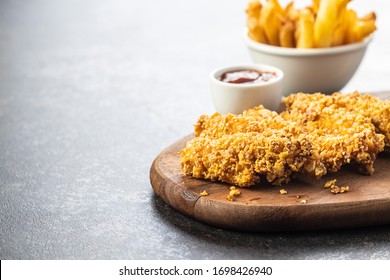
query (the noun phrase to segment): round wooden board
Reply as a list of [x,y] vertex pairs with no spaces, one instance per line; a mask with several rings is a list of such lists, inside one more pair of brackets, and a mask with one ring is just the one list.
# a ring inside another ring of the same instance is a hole
[[[369,176],[360,174],[356,167],[349,166],[336,173],[329,174],[319,180],[314,180],[308,177],[294,178],[290,183],[282,186],[288,193],[283,195],[279,194],[281,187],[273,186],[265,182],[248,188],[240,188],[241,194],[235,197],[233,202],[226,200],[231,185],[194,178],[182,175],[178,152],[194,136],[190,135],[178,141],[166,149],[154,160],[150,172],[150,179],[155,193],[171,206],[181,212],[202,222],[223,228],[252,231],[284,231],[343,228],[374,225],[390,223],[390,154],[381,154],[375,163],[375,175]],[[324,182],[336,178],[339,186],[350,185],[350,192],[335,195],[328,189],[323,188]],[[199,195],[203,190],[207,190],[208,196]],[[301,203],[302,199],[307,200],[306,204]]]
[[[248,188],[240,188],[241,194],[235,197],[233,202],[226,200],[231,185],[194,178],[182,175],[179,157],[178,153],[194,135],[189,135],[176,142],[163,151],[153,162],[150,172],[150,180],[155,193],[173,208],[199,221],[222,228],[249,231],[289,231],[346,228],[377,225],[390,223],[390,153],[381,153],[375,163],[375,173],[371,176],[361,174],[355,166],[346,166],[336,173],[328,174],[319,180],[315,180],[304,176],[295,178],[288,184],[281,187],[273,186],[265,182]],[[351,191],[335,195],[323,187],[326,181],[336,179],[339,186],[349,185]],[[282,187],[287,190],[287,194],[281,195],[279,191]],[[205,190],[210,195],[201,197],[200,193]],[[300,201],[306,200],[305,204]]]

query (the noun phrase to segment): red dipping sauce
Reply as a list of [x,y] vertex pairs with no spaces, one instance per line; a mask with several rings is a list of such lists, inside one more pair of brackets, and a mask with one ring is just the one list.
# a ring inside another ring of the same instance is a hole
[[220,80],[227,83],[242,84],[258,83],[262,83],[267,82],[277,77],[276,73],[266,71],[262,71],[251,69],[244,69],[246,70],[242,70],[232,71],[226,72],[221,75]]

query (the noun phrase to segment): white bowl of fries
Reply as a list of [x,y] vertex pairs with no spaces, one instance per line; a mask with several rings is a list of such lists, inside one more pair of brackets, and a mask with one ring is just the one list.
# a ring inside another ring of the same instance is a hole
[[362,42],[343,46],[329,48],[315,49],[300,49],[277,47],[256,42],[251,39],[246,35],[245,40],[250,52],[252,58],[255,63],[268,64],[273,65],[279,68],[284,72],[283,93],[286,96],[290,94],[299,92],[310,93],[320,92],[328,94],[341,90],[351,79],[360,65],[372,36]]
[[255,63],[268,64],[276,66],[284,72],[283,95],[299,92],[311,93],[315,92],[330,93],[341,90],[351,79],[360,65],[369,44],[372,40],[372,34],[376,29],[375,21],[377,17],[373,11],[362,17],[358,17],[357,13],[347,7],[349,0],[313,0],[312,5],[299,9],[294,7],[294,2],[290,2],[286,7],[282,7],[277,0],[262,1],[258,0],[251,0],[246,11],[248,16],[244,40],[249,49],[252,58]]

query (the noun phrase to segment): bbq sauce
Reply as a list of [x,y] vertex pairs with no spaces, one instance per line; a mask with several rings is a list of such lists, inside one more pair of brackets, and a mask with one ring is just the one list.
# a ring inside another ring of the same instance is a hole
[[276,74],[272,72],[255,70],[251,69],[247,69],[245,70],[231,71],[223,73],[220,78],[221,81],[228,83],[240,84],[247,83],[245,84],[252,83],[262,83],[267,82],[273,79],[274,78],[276,78]]

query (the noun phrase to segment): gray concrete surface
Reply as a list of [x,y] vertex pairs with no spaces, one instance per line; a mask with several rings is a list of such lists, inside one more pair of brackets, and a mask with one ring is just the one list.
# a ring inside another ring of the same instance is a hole
[[[334,231],[265,234],[227,231],[205,225],[186,217],[172,209],[155,196],[149,181],[149,169],[153,160],[165,147],[192,132],[192,125],[200,114],[213,112],[208,83],[208,74],[214,68],[235,63],[250,63],[250,58],[242,40],[246,1],[124,1],[98,1],[1,0],[0,5],[0,259],[390,259],[390,226]],[[388,78],[390,74],[388,51],[389,45],[390,19],[381,13],[390,7],[387,1],[370,1],[369,9],[377,10],[379,29],[360,69],[345,90],[376,91],[390,89]]]

